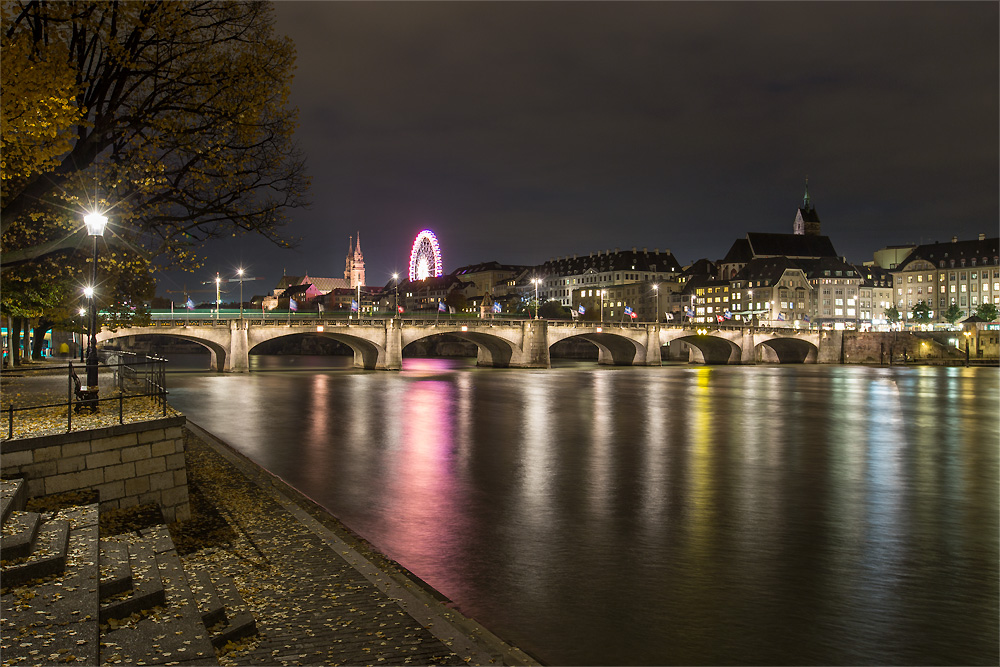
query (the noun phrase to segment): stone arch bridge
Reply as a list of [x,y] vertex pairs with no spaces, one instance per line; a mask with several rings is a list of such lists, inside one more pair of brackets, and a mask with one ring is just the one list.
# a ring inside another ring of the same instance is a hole
[[588,340],[598,348],[598,363],[605,365],[660,365],[665,350],[671,360],[710,364],[781,363],[836,363],[840,360],[841,332],[782,329],[720,328],[703,329],[647,323],[601,323],[549,320],[508,320],[494,319],[448,320],[389,318],[334,319],[330,318],[274,319],[224,318],[156,319],[148,326],[100,331],[96,339],[103,343],[130,336],[161,335],[195,342],[210,350],[212,368],[221,372],[248,372],[250,352],[261,343],[285,336],[307,334],[333,339],[350,347],[354,352],[354,367],[373,370],[399,370],[402,366],[402,349],[411,343],[437,334],[449,334],[477,344],[479,366],[513,368],[550,368],[550,347],[557,342],[573,338]]

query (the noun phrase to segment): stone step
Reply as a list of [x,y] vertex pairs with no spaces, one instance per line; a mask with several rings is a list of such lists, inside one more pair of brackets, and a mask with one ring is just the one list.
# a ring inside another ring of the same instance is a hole
[[[121,625],[106,632],[102,638],[102,663],[143,664],[218,664],[214,648],[176,551],[172,549],[156,553],[156,558],[165,593],[164,604],[139,617],[132,616]],[[162,543],[166,530],[147,536]]]
[[208,572],[199,569],[192,574],[188,570],[188,581],[204,625],[211,632],[214,627],[227,621],[225,608],[217,593],[216,588]]
[[40,581],[28,581],[26,585],[7,588],[11,583],[4,578],[5,593],[0,603],[3,610],[0,629],[0,648],[5,664],[77,663],[98,664],[99,643],[98,638],[98,547],[97,504],[73,508],[56,511],[54,520],[47,522],[49,526],[57,521],[69,525],[68,545],[64,571],[59,575]]
[[99,620],[101,624],[124,619],[136,613],[147,611],[165,603],[165,594],[153,545],[143,541],[124,543],[127,551],[130,573],[130,586],[118,594],[112,595],[110,600],[101,603]]
[[41,515],[35,512],[27,512],[15,510],[10,513],[3,525],[2,543],[0,541],[0,559],[7,561],[28,557],[41,524]]
[[256,635],[256,622],[239,593],[234,581],[229,577],[220,577],[213,582],[211,575],[207,571],[200,570],[189,576],[192,592],[197,603],[204,624],[209,632],[212,644],[217,648],[221,648],[228,642]]
[[43,524],[39,530],[30,553],[27,557],[6,561],[2,569],[2,581],[4,587],[20,586],[31,580],[61,573],[65,567],[69,540],[70,522],[65,520],[53,520]]
[[239,593],[234,581],[229,577],[220,577],[215,583],[216,589],[226,610],[226,624],[222,628],[210,628],[212,644],[217,648],[221,648],[231,641],[235,641],[257,635],[256,622]]
[[100,597],[102,601],[114,596],[130,591],[133,583],[127,544],[115,539],[101,540],[100,551]]
[[0,524],[5,523],[10,513],[15,510],[22,511],[25,509],[27,500],[27,486],[23,479],[14,479],[12,480],[0,480]]

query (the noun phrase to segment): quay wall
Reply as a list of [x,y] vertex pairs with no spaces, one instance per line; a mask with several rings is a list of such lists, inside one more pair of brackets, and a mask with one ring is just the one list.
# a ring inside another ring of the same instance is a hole
[[186,419],[183,415],[144,422],[5,441],[0,446],[0,472],[4,478],[24,478],[29,497],[74,491],[96,489],[100,494],[100,508],[104,510],[153,503],[159,506],[166,522],[182,521],[190,517],[183,429]]

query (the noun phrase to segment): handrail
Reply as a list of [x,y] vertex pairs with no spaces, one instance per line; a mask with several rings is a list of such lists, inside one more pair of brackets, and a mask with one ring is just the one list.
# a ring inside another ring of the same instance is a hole
[[[154,398],[164,417],[167,413],[167,395],[165,367],[167,360],[143,355],[143,360],[139,361],[139,355],[133,352],[110,349],[100,350],[100,362],[99,369],[111,369],[115,377],[115,384],[119,390],[118,395],[104,398],[80,398],[74,396],[74,376],[77,369],[83,370],[86,366],[70,362],[65,366],[46,366],[39,368],[19,367],[19,373],[45,373],[51,375],[61,375],[60,371],[65,371],[68,385],[67,400],[63,402],[25,405],[17,406],[12,400],[2,411],[7,415],[7,439],[13,438],[14,418],[15,413],[56,408],[66,407],[67,432],[72,430],[74,406],[78,409],[82,406],[96,408],[99,404],[114,401],[118,403],[119,425],[124,423],[124,399]],[[145,391],[125,394],[126,377],[133,383],[139,380],[141,374]],[[131,356],[132,359],[108,363],[115,356],[121,358]]]

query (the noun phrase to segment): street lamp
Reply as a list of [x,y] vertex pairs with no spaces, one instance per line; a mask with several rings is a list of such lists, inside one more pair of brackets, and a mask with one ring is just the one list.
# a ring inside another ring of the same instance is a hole
[[97,327],[97,314],[96,299],[94,293],[97,275],[98,237],[103,235],[107,221],[107,217],[100,213],[92,212],[85,216],[84,220],[89,235],[93,237],[93,260],[91,285],[85,290],[85,294],[90,298],[90,314],[89,337],[86,362],[87,374],[87,390],[91,395],[93,402],[90,407],[95,412],[98,408],[98,391],[99,393],[97,343],[96,339]]
[[394,283],[394,301],[393,312],[392,317],[397,317],[399,308],[398,305],[398,280],[399,276],[398,273],[393,273],[392,275]]
[[[83,340],[84,335],[81,330],[80,358],[81,363],[85,363],[85,350],[86,346],[84,345]],[[87,313],[87,309],[81,307],[78,312],[78,313],[81,318],[81,323],[85,322],[85,317]]]
[[243,282],[244,270],[241,266],[237,271],[239,277],[240,285],[240,319],[243,320]]
[[216,306],[217,304],[216,313],[216,320],[220,319],[221,299],[220,291],[221,279],[217,271],[217,274],[215,278],[215,282],[217,291],[217,295]]
[[603,325],[604,302],[604,291],[602,288],[599,292],[601,303],[600,323]]
[[652,289],[655,291],[656,298],[655,322],[659,323],[659,297],[658,284],[653,284]]
[[535,285],[535,319],[539,319],[539,305],[538,286],[542,279],[534,278],[530,280]]

